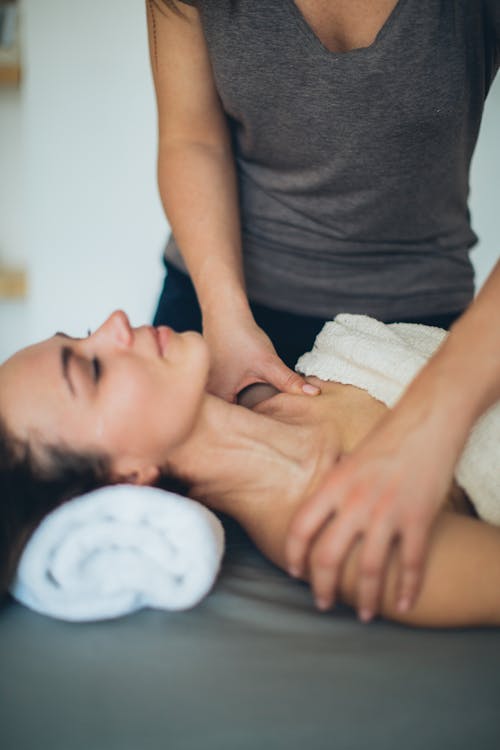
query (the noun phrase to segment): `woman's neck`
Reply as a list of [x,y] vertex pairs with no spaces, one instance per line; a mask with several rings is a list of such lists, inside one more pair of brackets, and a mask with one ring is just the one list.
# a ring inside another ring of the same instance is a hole
[[167,470],[186,481],[190,487],[189,496],[204,502],[214,509],[237,516],[238,500],[243,504],[250,495],[257,506],[261,502],[271,502],[277,493],[287,495],[293,503],[315,489],[332,463],[335,453],[326,435],[312,426],[285,423],[227,402],[207,394],[203,402],[200,415],[195,428],[186,441],[168,456]]

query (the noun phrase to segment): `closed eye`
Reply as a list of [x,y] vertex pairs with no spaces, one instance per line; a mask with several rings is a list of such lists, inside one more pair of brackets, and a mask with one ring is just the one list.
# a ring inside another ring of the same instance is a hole
[[102,373],[102,369],[101,364],[98,358],[93,356],[92,361],[92,365],[93,377],[94,383],[98,383]]

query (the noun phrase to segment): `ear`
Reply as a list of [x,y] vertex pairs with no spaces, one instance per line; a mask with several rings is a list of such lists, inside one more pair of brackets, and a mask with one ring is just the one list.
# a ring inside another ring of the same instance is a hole
[[127,483],[137,485],[154,485],[160,476],[160,470],[158,466],[152,465],[137,465],[133,467],[128,467],[122,466],[113,473],[113,480],[119,483]]

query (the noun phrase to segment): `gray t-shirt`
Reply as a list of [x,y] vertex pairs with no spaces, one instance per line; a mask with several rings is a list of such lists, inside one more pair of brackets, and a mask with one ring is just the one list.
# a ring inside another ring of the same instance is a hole
[[[278,309],[331,318],[340,311],[366,313],[386,320],[443,313],[463,309],[473,296],[473,272],[468,252],[478,239],[470,225],[468,203],[470,163],[478,134],[485,99],[500,62],[500,0],[399,0],[371,46],[342,53],[331,53],[319,40],[293,0],[199,0],[198,5],[218,91],[230,126],[238,176],[245,275],[250,299]],[[165,254],[177,267],[186,270],[174,237],[170,237]]]

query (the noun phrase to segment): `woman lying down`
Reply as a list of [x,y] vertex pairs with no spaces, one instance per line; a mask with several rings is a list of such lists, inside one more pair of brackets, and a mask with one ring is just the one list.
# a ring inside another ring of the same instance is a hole
[[[289,523],[298,505],[320,486],[331,465],[353,449],[384,415],[388,407],[360,387],[308,377],[310,383],[321,385],[321,394],[314,397],[278,393],[263,384],[250,387],[241,395],[240,404],[230,404],[206,392],[209,364],[207,345],[199,334],[145,326],[132,329],[124,312],[117,311],[94,333],[83,340],[60,334],[18,352],[0,367],[0,461],[1,465],[0,554],[2,588],[7,590],[25,541],[41,519],[61,502],[102,485],[123,482],[154,485],[166,474],[187,484],[189,496],[231,516],[242,525],[266,557],[286,570],[285,540]],[[443,499],[442,510],[432,529],[424,580],[416,604],[405,614],[396,609],[395,593],[398,568],[398,547],[392,548],[379,609],[385,618],[420,626],[500,625],[500,528],[477,517],[475,496],[468,497],[454,482]],[[339,591],[342,601],[356,607],[359,544],[352,548],[342,572]],[[303,357],[303,373],[314,369],[314,354]],[[358,316],[339,316],[347,320]]]

